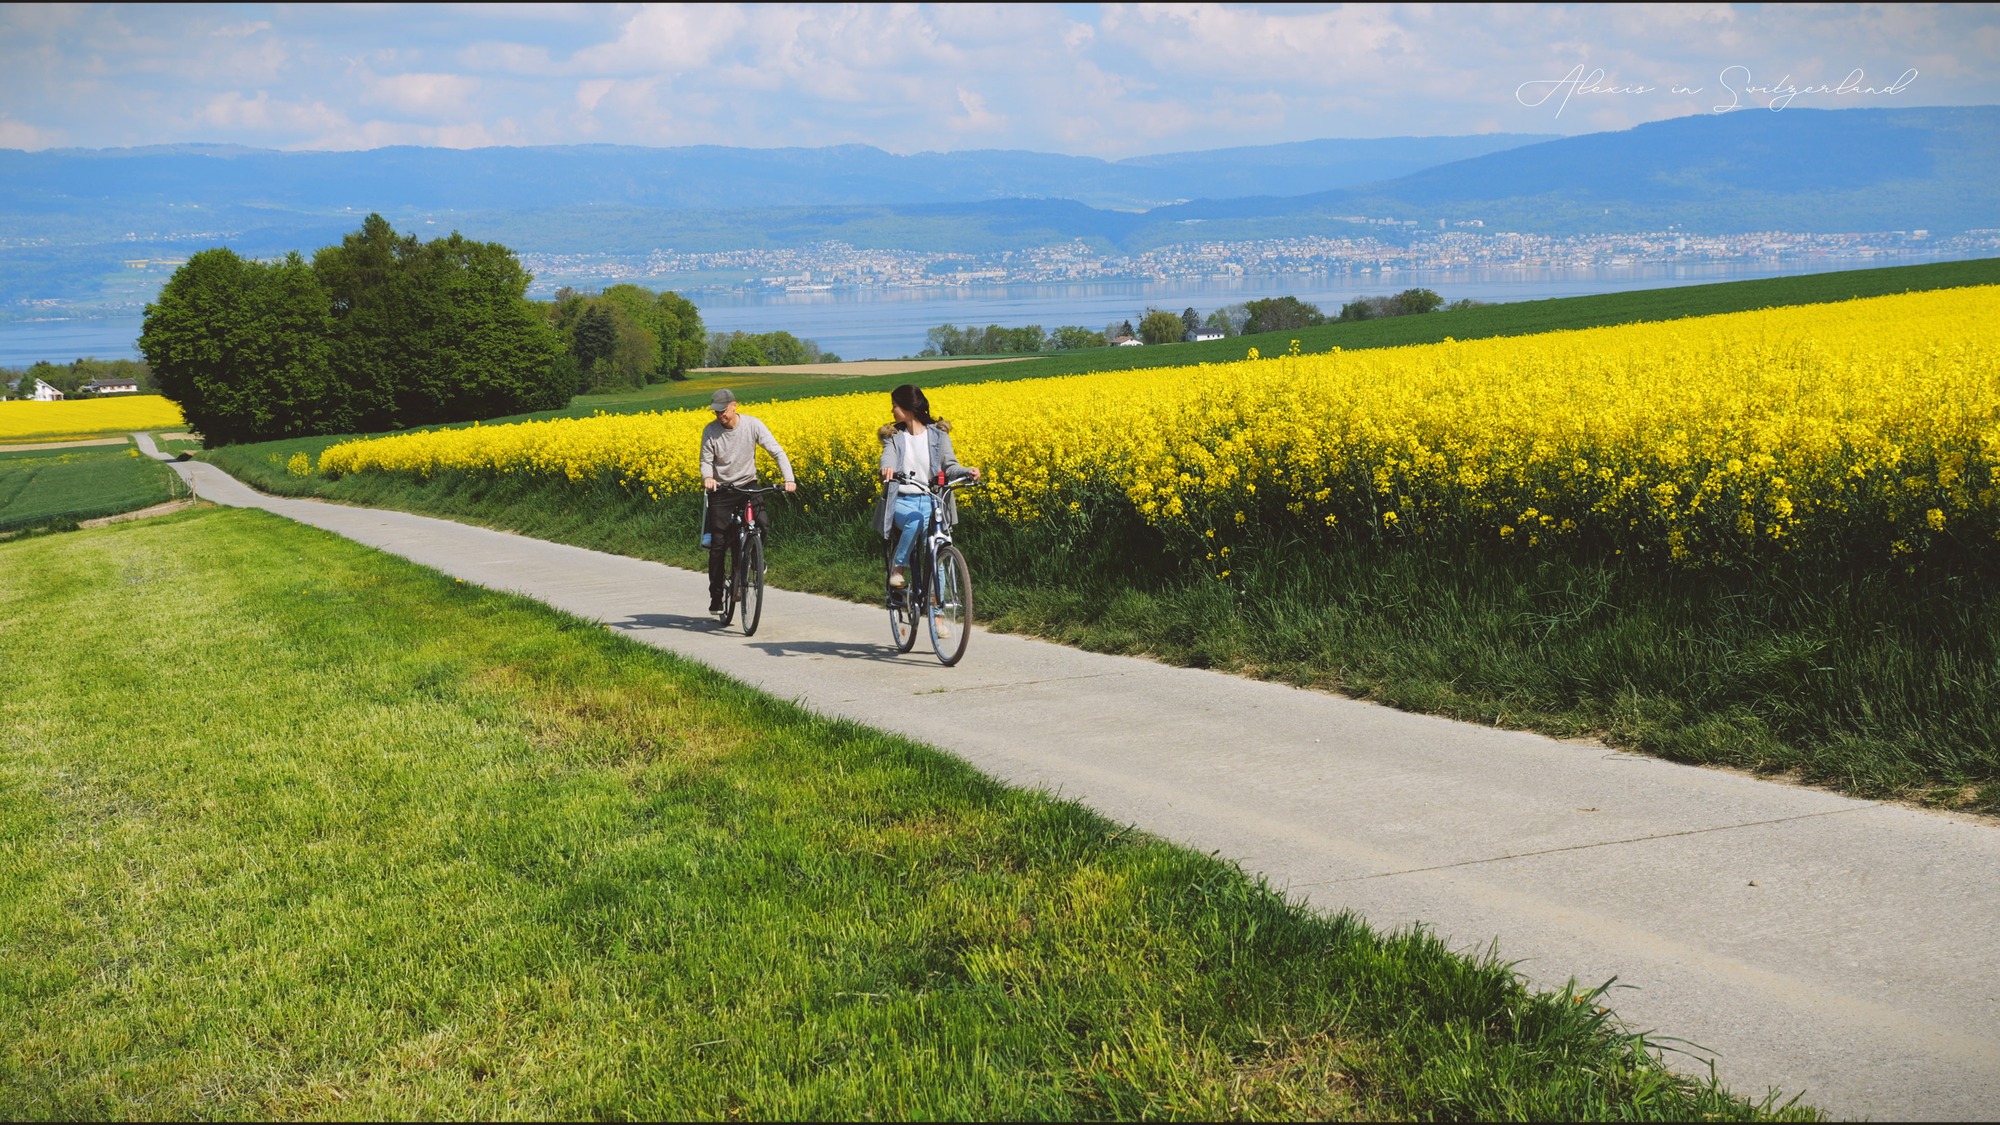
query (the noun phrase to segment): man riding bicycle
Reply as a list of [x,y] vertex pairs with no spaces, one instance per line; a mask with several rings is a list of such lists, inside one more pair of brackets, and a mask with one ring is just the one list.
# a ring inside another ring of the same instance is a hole
[[738,413],[733,392],[719,388],[712,397],[710,408],[717,417],[703,428],[700,444],[700,472],[704,489],[710,494],[705,528],[710,550],[709,562],[710,612],[722,612],[727,557],[734,523],[745,505],[754,504],[757,523],[768,526],[768,517],[760,500],[734,492],[716,497],[717,488],[744,489],[756,486],[756,449],[760,445],[777,461],[788,494],[797,488],[790,463],[781,445],[759,419]]

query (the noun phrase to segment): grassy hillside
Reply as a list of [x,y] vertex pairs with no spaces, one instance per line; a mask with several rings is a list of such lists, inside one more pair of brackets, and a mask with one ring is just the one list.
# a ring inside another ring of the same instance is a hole
[[1074,804],[999,785],[939,751],[804,711],[530,601],[471,587],[342,539],[258,512],[217,511],[0,546],[0,632],[9,638],[9,687],[0,704],[0,1119],[941,1119],[1738,1120],[1774,1116],[1707,1083],[1676,1079],[1585,996],[1529,993],[1503,965],[1455,954],[1425,933],[1376,934],[1360,921],[1301,910],[1221,861],[1124,831]]
[[138,455],[130,445],[122,446],[0,453],[0,533],[47,525],[73,525],[76,521],[135,510],[168,500],[185,491],[166,464]]

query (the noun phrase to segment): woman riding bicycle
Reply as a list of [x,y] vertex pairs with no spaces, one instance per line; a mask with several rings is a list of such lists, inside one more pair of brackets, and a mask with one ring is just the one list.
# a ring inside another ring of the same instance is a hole
[[883,447],[879,462],[885,490],[875,514],[875,528],[884,539],[896,535],[888,586],[892,592],[906,588],[909,561],[918,537],[928,528],[934,502],[926,485],[942,472],[948,479],[964,475],[978,480],[981,470],[960,465],[956,458],[946,421],[932,417],[926,396],[917,386],[907,384],[896,387],[891,395],[894,422],[877,430]]

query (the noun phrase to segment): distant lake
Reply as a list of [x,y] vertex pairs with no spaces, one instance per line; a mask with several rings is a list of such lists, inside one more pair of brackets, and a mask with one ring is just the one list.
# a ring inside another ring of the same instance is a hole
[[[1250,277],[1236,281],[1096,282],[786,293],[707,293],[694,295],[709,330],[763,332],[784,329],[847,359],[894,358],[915,354],[925,346],[927,330],[938,325],[1081,325],[1095,329],[1130,318],[1135,324],[1149,306],[1179,311],[1191,306],[1202,312],[1256,298],[1292,294],[1332,312],[1356,296],[1386,294],[1414,287],[1431,288],[1448,300],[1518,301],[1905,264],[1938,259],[1902,256],[1858,259],[1772,260],[1719,263],[1657,263],[1569,268],[1493,267],[1436,271],[1401,270],[1343,275],[1307,274]],[[39,360],[65,362],[80,357],[137,358],[138,316],[0,322],[0,366],[20,367]]]

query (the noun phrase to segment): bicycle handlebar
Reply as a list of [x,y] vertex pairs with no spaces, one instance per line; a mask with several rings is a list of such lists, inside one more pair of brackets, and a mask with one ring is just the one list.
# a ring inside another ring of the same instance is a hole
[[942,485],[924,480],[906,472],[901,472],[893,475],[890,481],[903,484],[913,484],[934,490],[940,487],[948,489],[978,486],[981,482],[980,478],[966,477],[945,480]]

